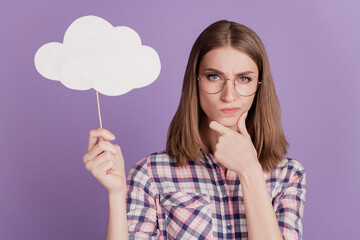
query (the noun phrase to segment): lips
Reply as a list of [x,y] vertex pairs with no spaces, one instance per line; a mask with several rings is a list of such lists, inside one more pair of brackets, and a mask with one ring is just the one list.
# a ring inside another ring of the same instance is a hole
[[240,108],[235,107],[233,108],[224,108],[220,109],[220,111],[226,114],[233,114],[237,112]]

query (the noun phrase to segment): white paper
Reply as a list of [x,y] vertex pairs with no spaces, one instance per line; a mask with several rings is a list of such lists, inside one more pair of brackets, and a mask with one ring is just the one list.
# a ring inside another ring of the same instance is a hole
[[113,27],[110,23],[100,17],[92,16],[86,16],[77,19],[70,25],[65,34],[63,43],[53,42],[48,43],[39,48],[35,56],[35,65],[38,72],[46,78],[62,82],[62,84],[71,89],[82,90],[86,90],[93,88],[104,95],[113,96],[121,95],[130,91],[135,88],[140,88],[148,85],[155,81],[160,72],[161,66],[159,57],[157,53],[153,48],[141,44],[141,40],[138,34],[131,28],[124,26]]

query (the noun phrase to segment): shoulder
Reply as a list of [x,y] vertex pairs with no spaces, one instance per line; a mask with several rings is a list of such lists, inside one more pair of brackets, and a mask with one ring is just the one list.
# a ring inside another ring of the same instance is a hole
[[150,194],[154,194],[154,184],[153,186],[154,179],[153,175],[152,166],[156,163],[160,162],[165,162],[169,158],[165,152],[166,151],[158,151],[160,152],[155,152],[145,157],[133,165],[130,170],[127,179],[128,191],[131,191],[136,188],[144,190]]
[[139,170],[143,168],[149,169],[154,166],[163,165],[167,165],[171,166],[175,164],[173,157],[169,156],[164,149],[160,151],[152,153],[142,159],[133,165],[130,171],[131,172],[135,170]]
[[303,182],[305,185],[305,178],[306,174],[304,166],[297,160],[292,158],[287,157],[282,160],[269,174],[268,172],[268,181],[280,183],[283,187],[289,184],[297,182]]
[[174,158],[168,155],[165,150],[155,152],[145,157],[132,166],[128,174],[127,183],[130,190],[134,187],[142,188],[149,192],[149,194],[156,195],[162,188],[161,183],[165,182],[169,184],[175,182],[171,179],[173,179],[172,173],[178,169],[178,164],[174,162]]
[[156,173],[162,172],[171,173],[170,169],[177,168],[178,166],[173,157],[168,155],[165,150],[160,151],[156,152],[150,154],[139,161],[133,165],[129,172],[129,177],[136,175],[140,173],[145,175],[149,178],[153,178],[155,174],[156,175],[159,175]]
[[[266,181],[270,190],[271,195],[273,199],[277,199],[279,197],[285,197],[285,199],[294,199],[298,200],[305,201],[306,185],[306,174],[305,169],[301,163],[295,159],[291,158],[284,158],[271,172],[267,174],[267,178]],[[274,205],[275,207],[278,205]]]
[[296,159],[287,157],[288,158],[285,158],[275,167],[273,171],[287,173],[291,172],[296,174],[300,175],[305,173],[305,169],[303,165],[297,160]]

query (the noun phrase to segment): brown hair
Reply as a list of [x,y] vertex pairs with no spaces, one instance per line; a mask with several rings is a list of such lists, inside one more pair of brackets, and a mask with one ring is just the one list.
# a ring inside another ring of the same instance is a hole
[[203,31],[194,43],[188,60],[183,83],[182,92],[178,108],[173,118],[168,131],[166,147],[166,153],[171,156],[175,157],[176,162],[181,166],[186,166],[188,160],[192,160],[198,162],[199,158],[204,158],[201,148],[206,149],[200,135],[200,124],[202,119],[206,116],[200,106],[198,90],[199,91],[196,79],[200,62],[206,53],[213,49],[226,46],[231,46],[245,53],[254,60],[258,68],[260,85],[246,119],[246,125],[257,153],[259,161],[264,171],[271,171],[286,155],[289,145],[285,137],[281,124],[281,116],[279,100],[276,94],[269,63],[268,57],[262,42],[255,32],[249,28],[239,23],[222,20],[212,24]]

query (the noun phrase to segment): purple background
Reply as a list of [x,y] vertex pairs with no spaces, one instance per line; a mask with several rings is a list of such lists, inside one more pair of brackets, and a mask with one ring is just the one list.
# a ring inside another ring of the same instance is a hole
[[0,99],[0,153],[0,239],[105,239],[108,213],[108,193],[85,168],[82,159],[87,149],[88,133],[90,129],[99,127],[95,90],[77,91],[68,89],[58,82],[47,80],[35,71],[33,58],[38,48],[49,41],[62,42],[65,31],[76,18],[87,15],[96,15],[104,18],[116,26],[124,25],[132,28],[140,34],[143,44],[156,48],[162,63],[162,70],[157,81],[148,86],[117,97],[100,96],[103,125],[118,137],[114,142],[122,146],[127,172],[133,164],[151,153],[165,148],[167,129],[179,102],[184,71],[192,44],[203,29],[214,21],[225,19],[237,21],[254,29],[262,39],[268,52],[278,95],[282,106],[282,123],[291,146],[288,156],[295,158],[303,164],[307,172],[307,190],[304,218],[304,239],[360,239],[358,225],[360,188],[357,180],[360,164],[359,144],[360,132],[359,96],[360,84],[359,62],[360,50],[359,44],[360,30],[359,1],[318,1],[314,0],[296,1],[212,1],[206,0],[189,1],[155,1],[41,0],[27,1],[3,0],[0,9],[0,58],[1,76]]

